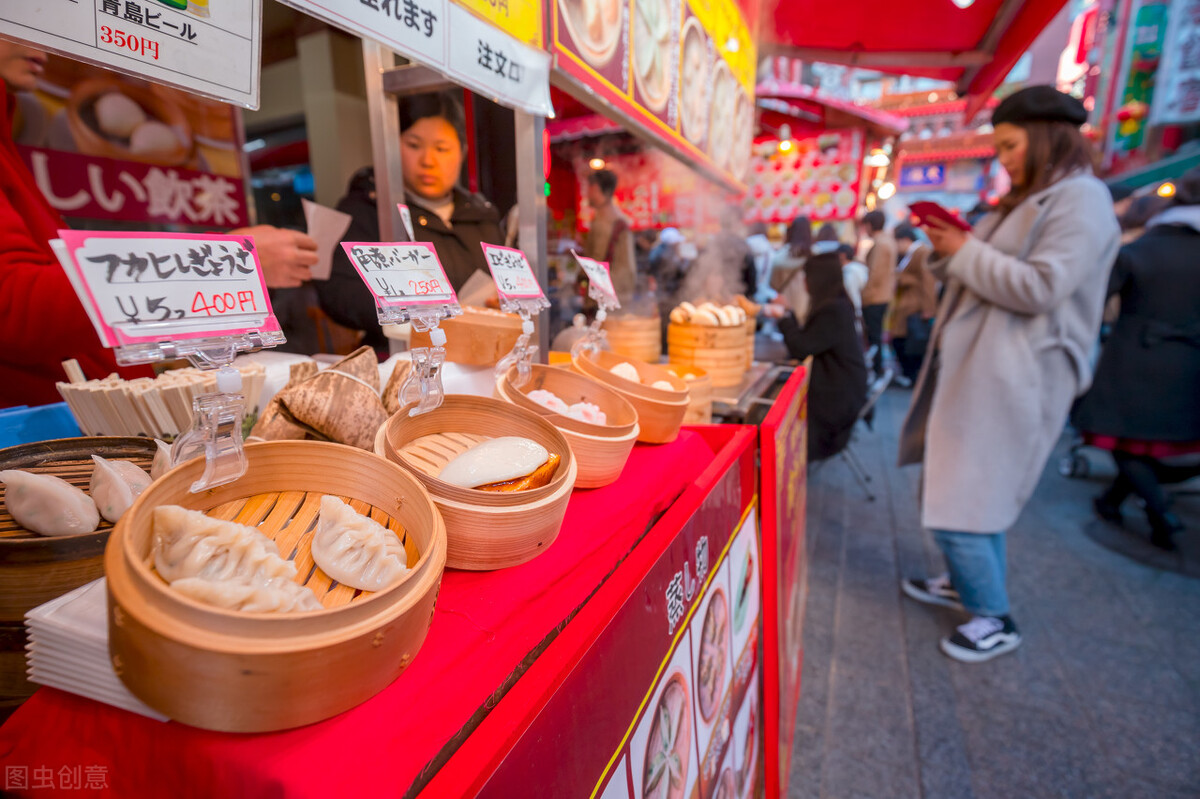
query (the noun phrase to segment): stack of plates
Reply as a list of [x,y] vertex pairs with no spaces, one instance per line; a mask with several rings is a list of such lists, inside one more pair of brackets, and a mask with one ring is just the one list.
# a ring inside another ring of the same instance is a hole
[[105,579],[101,578],[31,610],[26,614],[28,679],[35,683],[50,686],[162,721],[168,721],[167,717],[151,709],[131,694],[114,672],[110,662],[106,616],[107,606]]

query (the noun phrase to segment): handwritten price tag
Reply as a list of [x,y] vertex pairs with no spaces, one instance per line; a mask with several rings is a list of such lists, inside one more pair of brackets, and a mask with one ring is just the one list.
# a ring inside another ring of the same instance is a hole
[[481,245],[500,297],[510,299],[537,299],[544,298],[544,292],[535,275],[524,253],[519,250],[483,243]]
[[251,236],[77,231],[59,230],[61,241],[52,243],[103,344],[107,347],[281,330],[273,313]]
[[610,276],[609,265],[580,255],[572,250],[572,255],[587,276],[591,285],[597,288],[611,304],[615,308],[619,308],[620,304]]
[[457,304],[457,297],[442,267],[432,244],[423,242],[399,243],[343,242],[342,247],[379,304],[384,307]]

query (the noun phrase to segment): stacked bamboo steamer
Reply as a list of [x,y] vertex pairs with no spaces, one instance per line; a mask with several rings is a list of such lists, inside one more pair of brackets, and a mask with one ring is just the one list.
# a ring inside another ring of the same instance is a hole
[[[429,492],[445,521],[448,540],[447,567],[468,570],[492,570],[518,565],[535,557],[550,547],[558,535],[578,473],[578,463],[566,438],[556,427],[539,414],[498,399],[450,394],[437,409],[409,417],[410,406],[401,409],[380,428],[375,441],[375,453],[402,466],[415,476]],[[562,458],[552,479],[546,486],[514,492],[492,492],[465,488],[442,481],[438,476],[448,462],[482,441],[501,436],[516,436],[531,439]]]
[[711,379],[706,371],[697,367],[680,364],[669,364],[665,367],[673,374],[684,380],[689,390],[689,405],[683,421],[684,425],[695,425],[708,424],[712,423],[713,407],[713,388]]
[[[104,575],[104,551],[113,526],[103,518],[94,532],[62,536],[42,536],[27,530],[16,523],[3,503],[7,488],[0,483],[0,719],[31,695],[36,686],[26,680],[25,634],[24,617],[27,611]],[[54,475],[87,492],[94,466],[92,454],[112,460],[127,460],[148,471],[157,448],[152,440],[144,438],[106,437],[85,437],[24,444],[0,451],[0,469],[15,469]]]
[[[685,381],[660,366],[604,351],[589,352],[585,351],[573,357],[572,368],[577,372],[599,382],[624,397],[636,410],[640,429],[638,440],[647,443],[669,443],[677,437],[689,404],[689,391]],[[628,375],[636,379],[630,379],[614,372],[613,368]]]
[[[121,518],[110,538],[104,557],[108,595],[109,648],[114,671],[137,698],[177,721],[206,729],[230,732],[265,732],[309,724],[347,710],[371,697],[395,680],[417,655],[430,626],[446,558],[446,530],[441,516],[421,483],[401,467],[356,448],[327,442],[278,441],[246,445],[247,472],[235,482],[193,494],[189,488],[207,466],[203,459],[189,460],[156,480]],[[229,610],[198,602],[174,590],[153,569],[153,508],[169,503],[218,518],[252,526],[275,541],[281,554],[298,565],[297,580],[315,592],[325,609],[311,612],[255,613]],[[335,584],[312,562],[311,543],[321,498],[325,493],[343,498],[357,511],[394,530],[404,543],[409,569],[401,578],[381,590],[370,592]]]
[[[640,433],[637,413],[633,406],[618,393],[578,373],[564,369],[534,364],[527,382],[517,387],[518,370],[515,366],[497,380],[496,393],[502,399],[544,416],[557,428],[567,440],[578,463],[577,488],[596,488],[611,484],[619,478]],[[587,422],[553,410],[530,398],[529,393],[538,390],[551,392],[569,406],[582,402],[594,405],[605,414],[605,423]]]
[[713,387],[731,387],[741,384],[753,360],[754,333],[753,318],[738,305],[718,306],[710,302],[697,306],[685,302],[672,311],[668,334],[668,359],[673,363],[697,367],[706,371]]
[[661,320],[659,316],[643,316],[628,314],[608,317],[603,324],[611,351],[632,358],[650,363],[658,363],[662,354],[662,337]]

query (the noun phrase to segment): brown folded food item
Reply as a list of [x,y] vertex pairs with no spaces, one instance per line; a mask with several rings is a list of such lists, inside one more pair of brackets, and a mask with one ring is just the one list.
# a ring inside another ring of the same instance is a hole
[[310,436],[371,450],[377,430],[386,420],[388,415],[379,394],[378,361],[373,349],[364,346],[329,368],[305,379],[291,381],[278,393],[251,432],[251,436],[268,440],[299,439]]
[[478,486],[478,490],[494,492],[513,492],[533,489],[547,485],[552,479],[561,460],[560,455],[551,453],[547,461],[530,474],[513,480],[499,482]]
[[383,405],[389,418],[400,410],[401,406],[399,398],[399,391],[411,370],[412,361],[403,360],[397,362],[382,395]]

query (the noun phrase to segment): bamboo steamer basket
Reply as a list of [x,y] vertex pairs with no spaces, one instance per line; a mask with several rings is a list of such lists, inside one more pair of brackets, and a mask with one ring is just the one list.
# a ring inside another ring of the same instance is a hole
[[[532,373],[527,384],[519,388],[513,386],[517,373],[516,366],[497,380],[496,391],[500,398],[538,413],[555,425],[567,440],[578,463],[577,488],[596,488],[611,484],[619,478],[639,434],[636,411],[631,404],[617,393],[575,372],[542,365],[532,365]],[[551,391],[569,404],[589,402],[598,406],[614,424],[601,425],[584,422],[553,411],[528,398],[527,393],[539,389]]]
[[[609,352],[583,352],[572,360],[572,367],[578,372],[614,390],[631,403],[637,412],[640,431],[638,440],[647,443],[668,443],[676,438],[687,410],[689,399],[687,384],[664,368]],[[613,374],[610,369],[619,363],[629,363],[637,370],[642,383],[635,383]],[[669,382],[675,390],[669,391],[652,388],[652,384],[661,380]]]
[[747,343],[747,325],[741,325],[721,327],[671,323],[668,329],[668,358],[671,362],[696,366],[707,371],[714,387],[728,387],[740,385],[753,359],[749,354],[753,346],[753,338]]
[[713,404],[713,388],[711,379],[706,371],[692,365],[668,363],[667,368],[685,381],[689,388],[689,406],[684,418],[684,425],[710,424],[712,420]]
[[[4,505],[0,504],[0,718],[21,704],[36,688],[26,677],[24,617],[27,611],[104,575],[103,553],[114,525],[102,518],[96,532],[65,536],[42,536],[27,530],[15,522]],[[0,469],[19,469],[54,475],[87,492],[94,464],[90,457],[94,454],[114,460],[129,460],[148,471],[156,450],[153,440],[144,438],[106,437],[87,437],[54,440],[20,445],[0,451]],[[0,483],[0,500],[5,496],[5,487]]]
[[[105,552],[109,613],[109,646],[114,670],[133,694],[150,706],[185,724],[226,732],[264,732],[305,725],[340,713],[372,697],[400,675],[420,650],[431,622],[447,553],[444,521],[421,483],[400,467],[356,448],[327,442],[278,441],[246,445],[248,471],[236,482],[195,494],[188,490],[206,466],[199,458],[178,466],[151,485],[118,523]],[[316,592],[326,610],[283,614],[237,612],[203,604],[171,590],[152,568],[152,510],[162,504],[176,504],[220,518],[257,526],[297,563],[300,579]],[[336,585],[312,562],[310,544],[321,496],[333,493],[399,534],[406,545],[409,570],[398,582],[376,593]]]
[[[448,541],[447,567],[468,570],[493,570],[525,563],[550,547],[558,535],[578,473],[578,463],[565,436],[541,415],[498,399],[450,394],[439,408],[410,418],[406,406],[383,425],[376,437],[376,453],[406,468],[425,486],[445,519]],[[436,477],[450,460],[479,443],[499,436],[517,436],[534,440],[562,458],[551,483],[539,488],[514,492],[490,492],[459,487]]]
[[661,319],[657,316],[622,315],[607,318],[603,325],[610,348],[615,353],[651,363],[658,362],[662,354],[662,336]]
[[747,362],[748,366],[753,364],[755,360],[755,349],[757,325],[757,317],[751,315],[745,323],[747,346]]
[[[439,324],[447,338],[445,348],[447,361],[467,365],[483,366],[494,365],[514,347],[521,334],[521,320],[518,315],[483,309],[465,307],[462,315],[444,320]],[[414,348],[431,346],[430,333],[413,330],[409,346]]]

